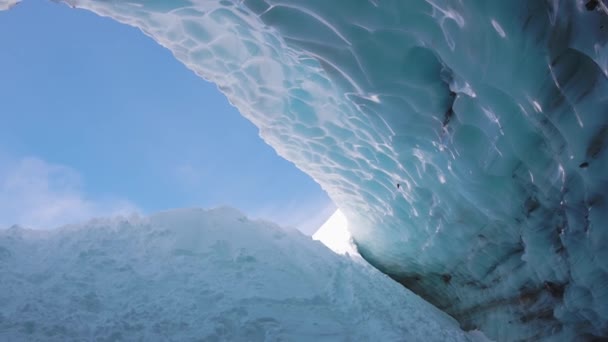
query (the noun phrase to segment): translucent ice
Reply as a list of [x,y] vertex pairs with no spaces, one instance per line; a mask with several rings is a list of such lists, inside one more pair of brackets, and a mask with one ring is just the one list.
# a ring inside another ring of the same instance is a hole
[[458,319],[464,329],[480,328],[490,337],[501,340],[542,339],[587,339],[608,335],[608,154],[608,14],[604,0],[522,0],[500,1],[474,0],[351,0],[346,2],[319,0],[220,0],[128,1],[73,0],[69,3],[141,28],[199,75],[216,83],[240,112],[258,126],[262,137],[280,153],[318,181],[347,216],[351,233],[363,258]]

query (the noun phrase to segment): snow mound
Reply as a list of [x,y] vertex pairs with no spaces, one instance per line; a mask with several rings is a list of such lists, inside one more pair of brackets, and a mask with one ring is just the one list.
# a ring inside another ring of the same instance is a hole
[[249,220],[235,209],[222,208],[212,210],[188,209],[159,213],[148,218],[124,219],[104,219],[51,231],[36,231],[15,227],[0,232],[0,341],[34,340],[135,340],[278,341],[362,341],[376,339],[387,341],[464,341],[469,339],[454,320],[376,270],[338,255],[296,230],[285,230],[273,224]]

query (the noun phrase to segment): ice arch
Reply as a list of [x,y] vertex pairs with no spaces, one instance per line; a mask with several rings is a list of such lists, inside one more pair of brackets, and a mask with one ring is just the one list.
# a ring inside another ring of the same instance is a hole
[[362,257],[458,319],[465,329],[480,328],[491,338],[503,340],[538,339],[590,339],[608,335],[608,202],[608,154],[605,149],[608,133],[608,11],[602,0],[534,0],[492,1],[426,0],[398,1],[352,0],[348,2],[279,0],[168,0],[132,1],[72,0],[68,3],[140,28],[199,75],[216,83],[243,115],[259,126],[262,137],[282,155],[317,180],[348,217],[350,228]]

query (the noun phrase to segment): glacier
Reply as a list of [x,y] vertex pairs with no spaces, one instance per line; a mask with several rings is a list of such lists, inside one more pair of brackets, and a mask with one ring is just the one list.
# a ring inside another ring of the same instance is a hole
[[[318,182],[347,217],[350,232],[362,258],[456,319],[464,330],[479,329],[495,340],[589,340],[608,337],[608,202],[608,159],[606,148],[608,133],[608,10],[604,0],[409,0],[351,0],[347,2],[311,0],[147,0],[67,0],[68,5],[89,10],[143,30],[199,76],[216,83],[232,104],[259,128],[263,139]],[[1,0],[0,8],[9,8],[15,0]]]
[[456,321],[367,264],[338,255],[294,229],[285,229],[264,221],[251,221],[237,210],[225,207],[210,210],[184,209],[163,212],[147,217],[101,219],[48,231],[31,230],[15,226],[0,232],[0,341],[133,341],[185,340],[222,341],[361,341],[377,339],[388,341],[476,341],[480,336],[463,332]]

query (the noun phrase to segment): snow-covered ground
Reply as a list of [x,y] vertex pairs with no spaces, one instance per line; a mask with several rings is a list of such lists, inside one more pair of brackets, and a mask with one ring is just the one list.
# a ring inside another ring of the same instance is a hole
[[0,341],[126,340],[283,341],[466,341],[473,337],[460,330],[456,321],[368,265],[334,253],[325,246],[296,230],[288,230],[266,222],[249,220],[235,209],[222,208],[213,210],[187,209],[164,212],[145,218],[128,218],[102,219],[49,231],[37,231],[16,227],[0,231]]

